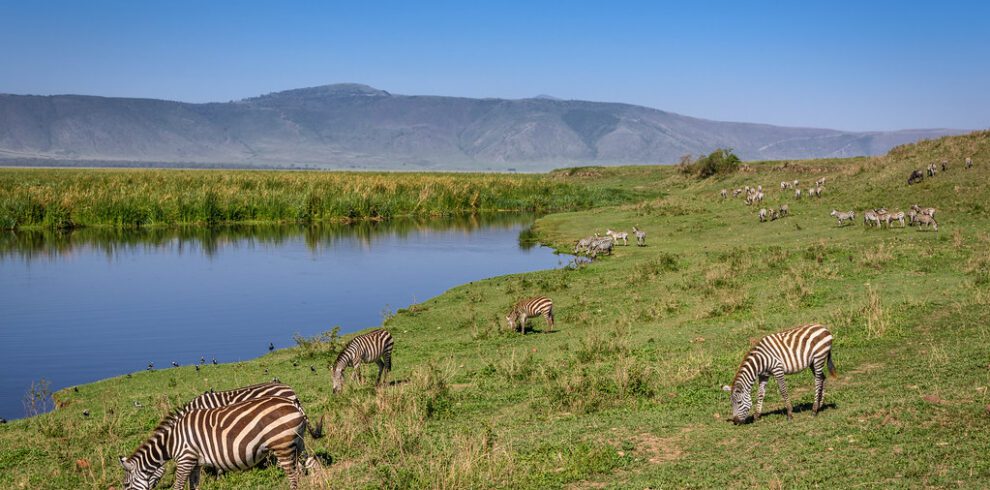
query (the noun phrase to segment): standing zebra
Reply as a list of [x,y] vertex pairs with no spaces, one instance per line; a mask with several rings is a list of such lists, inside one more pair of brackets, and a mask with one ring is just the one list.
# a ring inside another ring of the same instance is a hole
[[646,246],[646,232],[639,229],[635,226],[633,226],[633,231],[636,238],[637,244],[639,246]]
[[546,321],[549,331],[553,330],[554,325],[553,304],[551,299],[545,296],[537,296],[518,301],[512,307],[506,317],[507,322],[510,329],[515,330],[518,325],[522,333],[525,334],[526,324],[527,319],[540,316],[542,315]]
[[775,378],[782,397],[786,405],[788,419],[792,419],[793,410],[788,395],[784,376],[810,368],[815,378],[815,399],[812,412],[815,416],[823,405],[825,376],[824,369],[827,363],[829,374],[835,377],[835,369],[831,355],[832,335],[825,326],[818,324],[810,324],[763,337],[745,356],[736,374],[731,386],[723,386],[723,390],[729,391],[734,424],[742,424],[748,418],[751,406],[751,391],[755,382],[759,382],[758,395],[754,413],[754,421],[759,419],[768,380],[771,375]]
[[720,192],[721,199],[724,200],[727,198],[728,190],[723,188]]
[[191,410],[216,408],[252,399],[275,396],[295,400],[299,400],[291,387],[276,381],[267,383],[257,384],[231,390],[216,392],[212,390],[199,395],[180,409],[178,413],[184,413]]
[[758,213],[758,218],[760,222],[764,222],[767,220],[768,216],[768,212],[766,208],[761,208]]
[[869,225],[867,226],[874,227],[872,226],[880,227],[880,220],[877,212],[872,210],[868,210],[864,212],[864,226]]
[[627,239],[629,234],[626,232],[622,232],[614,231],[610,229],[607,229],[606,234],[607,236],[611,236],[617,243],[619,240],[623,240],[623,245],[628,245]]
[[795,191],[795,199],[800,200],[801,198],[801,190],[798,188],[796,188]]
[[973,166],[972,158],[971,157],[967,157],[965,161],[965,165],[967,169],[972,168]]
[[[304,450],[304,435],[309,425],[305,414],[296,400],[282,397],[263,397],[213,409],[199,409],[172,414],[160,423],[150,438],[140,445],[130,457],[119,457],[125,471],[124,490],[147,490],[153,488],[162,474],[165,463],[171,458],[176,461],[174,490],[181,490],[188,479],[192,488],[198,487],[200,465],[205,465],[225,471],[245,470],[260,463],[269,452],[274,453],[279,465],[288,476],[291,490],[298,488],[298,457]],[[309,429],[311,436],[317,439],[323,435],[317,430]]]
[[390,333],[382,329],[378,329],[351,339],[344,347],[336,359],[332,373],[332,388],[334,393],[340,392],[343,387],[344,378],[343,373],[348,366],[354,367],[353,376],[357,377],[358,381],[364,383],[360,368],[361,363],[374,361],[378,365],[379,369],[376,385],[380,385],[385,374],[386,378],[391,369],[391,357],[394,341]]
[[834,209],[830,214],[835,217],[838,221],[839,226],[842,226],[844,221],[850,221],[854,220],[855,216],[855,212],[853,211],[844,212],[840,212]]

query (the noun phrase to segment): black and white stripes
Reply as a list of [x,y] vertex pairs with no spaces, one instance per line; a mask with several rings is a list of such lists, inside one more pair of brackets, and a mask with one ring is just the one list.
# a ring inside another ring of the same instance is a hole
[[525,335],[525,325],[528,318],[543,316],[547,323],[548,329],[552,331],[554,326],[553,305],[552,300],[544,295],[523,299],[514,304],[506,316],[507,321],[510,329],[514,330],[518,327]]
[[[161,422],[149,439],[138,447],[130,457],[119,459],[125,470],[124,490],[146,490],[152,488],[161,476],[164,463],[173,458],[176,463],[176,473],[173,488],[181,490],[187,480],[194,489],[198,484],[200,466],[206,465],[223,471],[244,470],[257,465],[268,453],[272,453],[289,478],[291,489],[297,489],[299,472],[298,457],[304,450],[303,438],[308,426],[307,418],[297,400],[281,397],[263,397],[213,409],[195,409],[171,415]],[[319,431],[309,430],[313,438],[320,437]]]
[[355,337],[348,342],[337,357],[332,369],[332,383],[334,393],[340,392],[343,387],[343,372],[348,367],[353,367],[359,382],[363,381],[360,369],[361,363],[374,362],[380,367],[376,384],[381,384],[384,374],[386,377],[391,368],[391,355],[394,342],[391,334],[384,330],[374,330],[374,331]]
[[792,406],[788,396],[784,375],[796,373],[808,368],[812,370],[815,380],[815,400],[812,413],[817,414],[823,403],[825,375],[824,370],[827,364],[830,374],[835,375],[835,369],[831,357],[832,335],[825,326],[818,324],[810,324],[764,337],[747,353],[736,374],[731,386],[723,386],[724,390],[729,391],[734,423],[739,424],[745,422],[748,417],[751,406],[751,391],[754,383],[759,382],[758,396],[754,414],[754,421],[759,419],[767,382],[770,376],[774,377],[777,383],[782,397],[786,403],[788,419],[792,418]]

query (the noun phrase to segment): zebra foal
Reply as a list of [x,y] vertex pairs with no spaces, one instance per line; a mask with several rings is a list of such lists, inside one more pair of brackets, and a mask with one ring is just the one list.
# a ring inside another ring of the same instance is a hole
[[635,238],[636,238],[637,246],[646,246],[646,232],[639,229],[635,226],[633,226],[633,230]]
[[383,379],[383,373],[386,378],[391,369],[391,356],[394,344],[394,340],[390,333],[383,329],[379,329],[355,337],[346,344],[336,359],[332,371],[332,388],[334,393],[338,393],[342,390],[344,381],[344,372],[347,367],[354,367],[353,376],[356,376],[359,382],[364,383],[360,368],[361,363],[374,361],[378,365],[379,369],[376,385],[380,385]]
[[525,334],[526,324],[527,319],[536,317],[543,316],[546,321],[549,331],[553,330],[554,325],[553,304],[551,299],[545,296],[538,296],[520,300],[513,305],[506,316],[507,323],[511,330],[515,330],[518,326],[522,333]]
[[723,390],[729,391],[734,424],[744,423],[749,416],[751,405],[751,393],[753,385],[758,382],[758,396],[753,416],[755,421],[759,419],[766,390],[766,385],[771,375],[774,377],[786,406],[788,420],[792,419],[793,409],[788,395],[784,376],[811,368],[815,381],[815,399],[812,412],[815,416],[823,405],[825,377],[824,369],[827,365],[830,375],[835,376],[835,368],[831,358],[832,335],[825,326],[818,324],[809,324],[763,337],[745,356],[733,380],[732,385],[723,386]]
[[[174,490],[184,489],[187,479],[193,489],[198,486],[200,466],[206,465],[224,471],[245,470],[257,465],[270,453],[274,454],[279,465],[288,476],[291,490],[298,489],[298,457],[305,450],[303,438],[308,428],[308,420],[297,400],[281,397],[263,397],[213,409],[198,409],[172,414],[160,423],[150,438],[140,445],[131,456],[118,458],[125,471],[124,490],[149,490],[158,482],[166,462],[173,458],[176,462]],[[308,429],[314,439],[323,436],[317,430]]]

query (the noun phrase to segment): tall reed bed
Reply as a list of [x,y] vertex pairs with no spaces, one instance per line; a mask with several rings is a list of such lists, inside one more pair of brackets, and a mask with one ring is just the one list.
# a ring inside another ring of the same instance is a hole
[[622,202],[631,198],[628,192],[536,175],[245,171],[77,169],[0,169],[0,228],[33,227],[68,228],[87,225],[136,226],[254,222],[300,222],[384,220],[400,216],[444,216],[499,211],[544,212],[581,209]]

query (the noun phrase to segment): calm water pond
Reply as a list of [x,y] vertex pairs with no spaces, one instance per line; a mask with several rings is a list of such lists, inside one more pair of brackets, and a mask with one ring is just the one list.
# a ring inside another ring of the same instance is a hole
[[520,234],[533,217],[516,215],[426,222],[403,221],[345,226],[259,226],[216,229],[120,230],[85,229],[65,234],[45,232],[0,232],[0,417],[11,419],[24,415],[23,400],[33,381],[49,380],[53,390],[144,369],[150,361],[158,368],[168,368],[173,360],[183,365],[197,363],[201,357],[226,363],[265,355],[270,341],[277,347],[293,346],[293,334],[312,336],[339,325],[343,333],[381,324],[383,313],[431,298],[454,286],[487,277],[563,266],[568,258],[520,241]]

